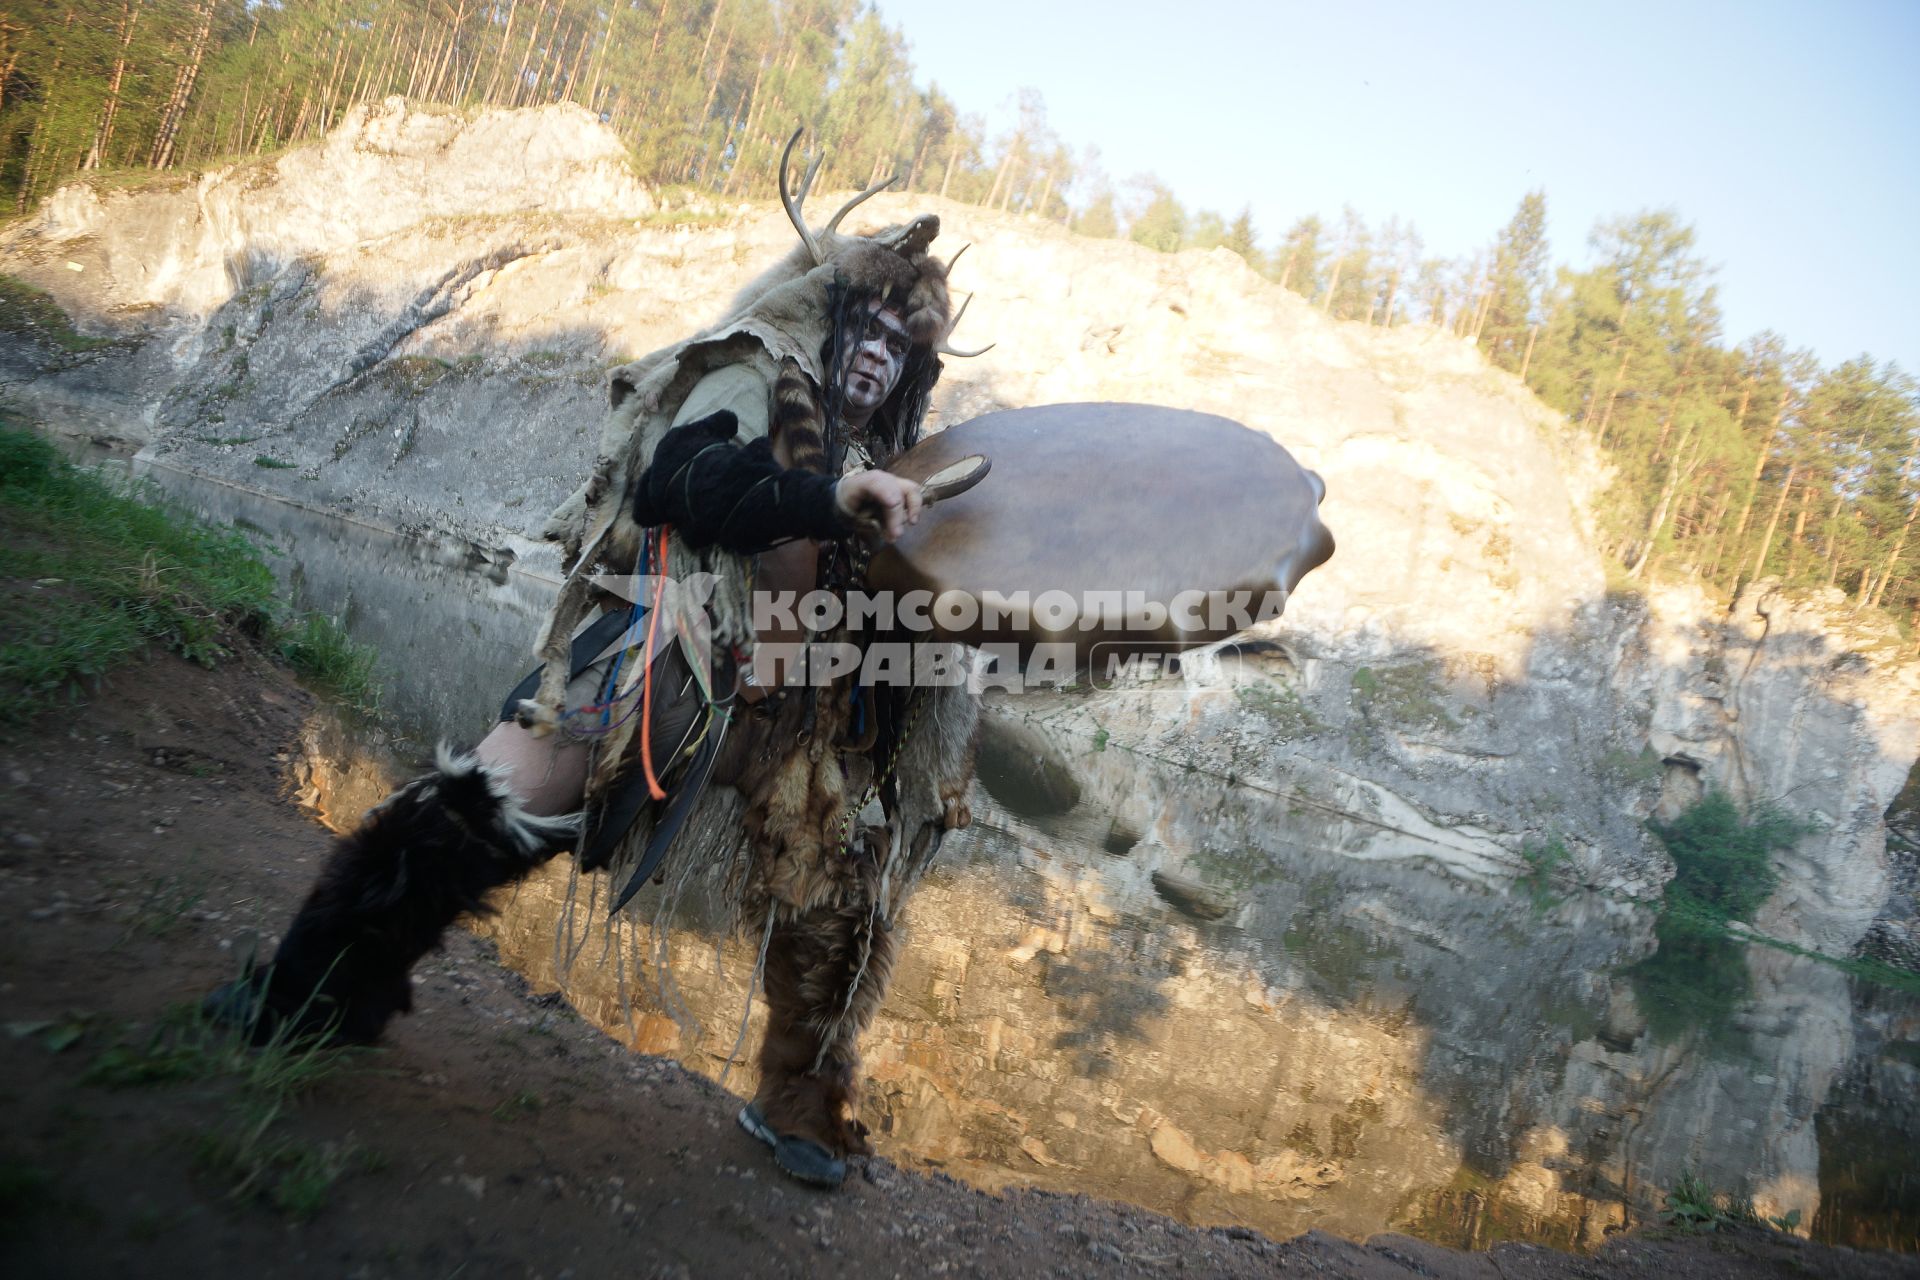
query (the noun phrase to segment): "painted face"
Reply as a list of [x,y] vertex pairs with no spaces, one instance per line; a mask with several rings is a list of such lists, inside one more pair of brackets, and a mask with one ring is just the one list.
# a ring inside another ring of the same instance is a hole
[[865,328],[849,351],[844,394],[847,411],[856,418],[868,417],[884,402],[896,386],[911,348],[911,340],[898,313],[875,302],[871,307]]

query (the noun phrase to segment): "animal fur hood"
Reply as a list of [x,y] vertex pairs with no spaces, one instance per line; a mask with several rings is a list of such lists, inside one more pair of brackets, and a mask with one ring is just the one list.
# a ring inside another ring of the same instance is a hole
[[946,338],[952,324],[946,266],[926,250],[940,229],[937,216],[925,214],[908,223],[863,236],[833,235],[822,247],[828,261],[813,267],[804,244],[743,289],[732,302],[724,319],[693,337],[610,371],[609,410],[602,428],[593,474],[550,518],[541,537],[562,544],[570,571],[587,541],[605,521],[594,519],[610,493],[624,497],[694,385],[715,369],[745,363],[758,368],[773,386],[781,361],[793,360],[819,389],[826,381],[820,358],[832,329],[831,287],[837,285],[883,299],[900,311],[914,342],[928,347]]
[[[551,516],[541,536],[562,546],[568,577],[538,641],[537,655],[546,665],[538,695],[522,720],[537,724],[557,724],[568,673],[568,639],[591,605],[590,579],[595,573],[632,573],[644,534],[631,517],[631,489],[695,383],[716,369],[746,363],[762,372],[772,388],[787,361],[806,374],[817,396],[826,382],[821,356],[832,334],[835,289],[881,299],[898,309],[915,343],[931,348],[945,340],[953,324],[947,280],[948,266],[927,251],[940,227],[931,214],[866,235],[828,233],[818,240],[824,263],[814,265],[809,247],[803,244],[741,291],[721,321],[689,339],[612,370],[609,383],[609,403],[592,472],[585,483]],[[748,649],[753,641],[741,608],[723,608],[715,620],[714,641]],[[668,568],[677,577],[706,568],[743,570],[745,566],[714,566],[675,546]],[[746,572],[721,572],[744,588]]]

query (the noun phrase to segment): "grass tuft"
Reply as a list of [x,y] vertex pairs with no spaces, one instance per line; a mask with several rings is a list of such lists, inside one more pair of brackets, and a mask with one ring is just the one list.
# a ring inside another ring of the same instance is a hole
[[277,650],[304,684],[355,713],[371,716],[379,709],[379,689],[376,678],[377,655],[373,649],[350,640],[341,621],[318,613],[310,613],[280,629]]
[[365,713],[375,709],[374,654],[350,641],[336,622],[313,614],[284,621],[274,578],[257,548],[239,531],[206,523],[145,485],[126,482],[67,461],[45,438],[0,419],[0,605],[10,614],[6,637],[0,644],[0,689],[35,699],[63,691],[75,697],[114,667],[156,644],[208,667],[225,657],[234,633],[268,642],[318,691]]
[[227,652],[221,638],[230,628],[260,634],[270,625],[274,604],[275,580],[250,543],[234,530],[211,527],[159,501],[148,489],[115,481],[64,460],[50,443],[28,431],[0,425],[0,578],[10,579],[11,637],[0,646],[0,685],[40,695],[98,675],[153,642],[209,667]]
[[225,1117],[195,1142],[194,1166],[226,1183],[234,1200],[264,1200],[297,1221],[313,1217],[324,1205],[334,1184],[352,1171],[376,1168],[379,1158],[351,1141],[315,1144],[281,1134],[280,1124],[298,1098],[347,1065],[360,1050],[333,1048],[281,1034],[256,1047],[242,1031],[209,1023],[197,1007],[184,1005],[172,1007],[145,1039],[122,1041],[100,1053],[81,1079],[86,1083],[121,1089],[199,1083],[225,1090]]

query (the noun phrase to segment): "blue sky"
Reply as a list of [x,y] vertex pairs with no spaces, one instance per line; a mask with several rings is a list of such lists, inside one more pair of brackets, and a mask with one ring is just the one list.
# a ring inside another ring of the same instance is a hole
[[1012,94],[1027,85],[1042,91],[1052,126],[1074,148],[1095,146],[1116,183],[1148,170],[1164,178],[1188,206],[1231,214],[1248,205],[1267,243],[1307,212],[1333,218],[1349,203],[1374,227],[1395,213],[1413,222],[1431,254],[1461,255],[1487,243],[1530,188],[1547,191],[1554,262],[1585,263],[1587,236],[1597,219],[1670,205],[1697,228],[1700,253],[1716,265],[1728,342],[1771,327],[1830,364],[1866,352],[1920,375],[1920,0],[1810,4],[1618,0],[1577,5],[1546,0],[1469,4],[1323,0],[1318,3],[1045,3],[1040,0],[877,0],[881,14],[908,37],[919,83],[937,82],[961,108],[999,128],[1012,120]]

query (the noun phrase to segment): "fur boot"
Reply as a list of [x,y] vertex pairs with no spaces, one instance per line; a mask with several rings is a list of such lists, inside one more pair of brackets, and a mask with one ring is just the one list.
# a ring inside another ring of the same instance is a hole
[[455,755],[442,747],[434,771],[410,782],[368,813],[357,830],[341,837],[270,964],[213,993],[205,1004],[211,1017],[247,1027],[258,1043],[280,1034],[319,1035],[341,1043],[371,1043],[395,1013],[411,1011],[410,970],[460,914],[486,912],[488,891],[522,878],[576,840],[579,815],[545,818],[526,814],[499,776],[472,755]]
[[893,934],[873,913],[855,908],[820,908],[791,923],[776,924],[769,943],[765,974],[768,1022],[759,1057],[760,1079],[754,1103],[773,1131],[813,1141],[836,1157],[871,1154],[864,1125],[858,1119],[860,1067],[857,1039],[878,1010],[891,976],[895,954]]

